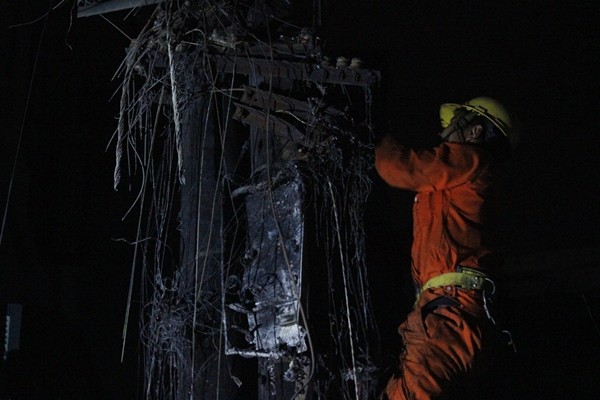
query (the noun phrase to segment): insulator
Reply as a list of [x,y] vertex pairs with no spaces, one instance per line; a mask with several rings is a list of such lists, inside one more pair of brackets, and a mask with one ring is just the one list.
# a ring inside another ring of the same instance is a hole
[[345,56],[341,56],[336,58],[336,68],[343,68],[348,67],[348,58],[344,57]]

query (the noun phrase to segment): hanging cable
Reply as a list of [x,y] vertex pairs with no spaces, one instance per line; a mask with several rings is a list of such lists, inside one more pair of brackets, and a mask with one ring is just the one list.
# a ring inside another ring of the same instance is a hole
[[582,294],[582,299],[587,311],[588,315],[597,334],[600,338],[600,328],[596,320],[593,315],[585,294]]
[[[0,230],[0,246],[2,245],[3,241],[9,206],[12,195],[12,190],[23,137],[24,133],[24,129],[27,118],[32,91],[42,46],[46,31],[50,13],[52,9],[52,2],[49,2],[49,8],[47,13],[42,17],[31,23],[36,22],[44,18],[44,22],[38,43],[32,72],[28,88],[23,116],[21,122],[15,155],[11,172],[4,211],[3,213],[2,226]],[[13,27],[25,25],[24,23],[20,25],[14,25]]]

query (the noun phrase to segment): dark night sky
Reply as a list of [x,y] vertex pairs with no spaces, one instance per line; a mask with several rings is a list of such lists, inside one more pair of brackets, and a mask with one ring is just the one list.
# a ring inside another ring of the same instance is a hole
[[[69,20],[69,3],[52,12],[44,30],[44,20],[20,28],[8,26],[33,20],[46,12],[49,2],[0,0],[0,83],[1,87],[0,204],[3,212],[41,31],[45,31],[37,62],[0,255],[0,308],[11,302],[25,304],[23,350],[16,379],[29,388],[29,398],[134,398],[137,389],[136,344],[132,339],[125,364],[120,364],[120,337],[130,269],[131,248],[111,239],[131,236],[132,220],[120,221],[135,193],[112,191],[113,150],[105,150],[116,125],[117,100],[109,100],[119,83],[110,79],[122,60],[128,39],[99,17]],[[381,115],[377,127],[407,136],[436,132],[438,104],[486,95],[498,98],[518,112],[523,128],[522,142],[506,171],[511,184],[507,191],[503,247],[510,256],[598,246],[599,121],[598,68],[600,8],[597,1],[402,2],[370,1],[330,1],[325,17],[325,53],[360,57],[371,67],[383,72],[383,83],[375,102]],[[387,188],[375,176],[369,216],[375,242],[406,235],[406,211],[407,195]],[[123,13],[108,16],[133,38],[144,21],[142,14],[122,22]],[[595,300],[597,305],[600,282],[595,282]]]

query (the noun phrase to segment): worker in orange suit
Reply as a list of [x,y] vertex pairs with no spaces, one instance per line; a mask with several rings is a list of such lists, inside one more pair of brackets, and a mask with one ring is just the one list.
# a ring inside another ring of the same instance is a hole
[[[497,207],[494,180],[494,172],[497,166],[509,156],[517,135],[510,115],[498,101],[487,97],[477,97],[463,104],[445,104],[441,106],[440,115],[443,128],[440,145],[424,150],[415,150],[404,146],[390,136],[384,137],[376,147],[375,167],[382,179],[391,186],[416,192],[413,209],[412,276],[417,289],[417,298],[413,309],[399,328],[404,346],[399,362],[399,368],[388,382],[382,398],[391,400],[410,399],[441,399],[462,398],[474,392],[497,352],[499,333],[489,309],[490,297],[495,289],[494,278],[501,264],[493,248],[493,218]],[[481,395],[483,400],[492,396]]]

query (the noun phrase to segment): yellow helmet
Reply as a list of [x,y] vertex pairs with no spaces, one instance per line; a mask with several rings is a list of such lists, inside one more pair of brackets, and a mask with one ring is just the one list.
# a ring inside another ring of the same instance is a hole
[[494,99],[489,97],[476,97],[463,104],[449,103],[442,104],[440,108],[440,118],[442,127],[446,128],[454,116],[457,109],[465,109],[469,111],[474,112],[490,120],[508,139],[511,144],[515,146],[518,140],[517,130],[514,127],[514,123],[509,113],[501,103]]

